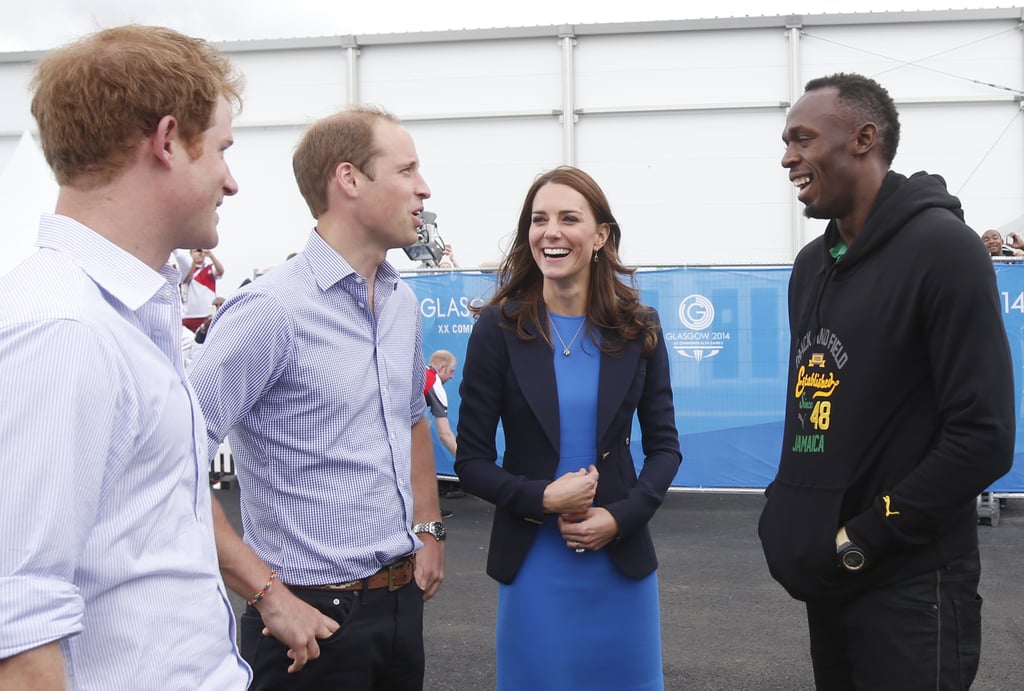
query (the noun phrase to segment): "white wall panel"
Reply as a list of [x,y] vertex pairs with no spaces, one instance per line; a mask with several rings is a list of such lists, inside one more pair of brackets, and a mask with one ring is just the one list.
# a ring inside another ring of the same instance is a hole
[[626,35],[582,36],[578,39],[576,54],[577,81],[576,90],[577,106],[585,109],[589,107],[713,104],[729,104],[786,100],[788,85],[788,44],[785,33],[780,27],[768,29],[725,31],[691,31]]
[[405,117],[430,114],[459,113],[516,112],[560,108],[560,49],[557,37],[546,38],[395,45],[372,45],[359,48],[360,95],[361,101],[381,104]]
[[227,161],[239,187],[238,195],[225,199],[219,210],[219,225],[220,243],[215,252],[225,265],[226,273],[220,284],[220,294],[229,294],[246,278],[251,278],[254,270],[280,263],[290,252],[302,250],[307,236],[315,222],[299,192],[292,173],[291,156],[302,131],[302,127],[282,127],[278,128],[235,128],[235,144],[227,153]]
[[878,24],[830,27],[815,26],[806,28],[801,37],[804,82],[816,77],[841,71],[859,72],[876,79],[886,87],[897,101],[911,99],[1008,98],[1009,92],[987,85],[996,84],[1018,90],[1022,89],[1021,32],[1015,24],[1007,22],[944,22],[923,24]]
[[346,52],[340,48],[327,49],[253,51],[231,54],[232,61],[246,75],[245,105],[237,123],[305,123],[336,111],[346,104]]
[[[408,122],[407,126],[415,139],[423,174],[432,190],[432,198],[426,201],[426,209],[437,213],[438,230],[445,240],[453,245],[457,260],[465,267],[499,260],[513,237],[522,203],[528,188],[538,174],[559,164],[561,130],[556,119],[497,120],[458,122]],[[388,256],[397,266],[413,266],[401,251],[394,251]]]
[[788,237],[791,190],[785,170],[780,167],[782,111],[695,113],[691,112],[583,118],[578,126],[580,166],[595,176],[604,189],[623,228],[622,255],[628,262],[655,265],[789,262]]
[[[460,264],[474,265],[499,259],[512,234],[525,191],[538,173],[562,162],[568,152],[603,185],[624,228],[623,257],[634,264],[786,263],[792,260],[794,248],[822,232],[823,222],[803,219],[781,162],[781,135],[794,72],[798,82],[838,71],[855,71],[874,77],[890,90],[901,112],[903,139],[893,168],[906,174],[922,168],[942,174],[964,203],[968,221],[977,230],[1004,225],[1024,215],[1024,122],[1018,98],[1024,86],[1024,48],[1019,9],[914,14],[820,15],[803,18],[798,40],[791,44],[787,17],[567,27],[575,35],[569,83],[563,70],[564,27],[353,37],[359,47],[352,73],[340,37],[297,41],[248,42],[225,47],[247,79],[246,101],[228,157],[241,191],[221,207],[221,255],[228,269],[224,288],[233,289],[243,278],[301,248],[313,223],[291,174],[291,153],[306,123],[342,108],[352,86],[364,102],[380,103],[404,119],[417,144],[442,237],[454,245]],[[36,53],[0,55],[0,170],[7,165],[23,129],[33,129],[27,87]],[[569,129],[559,116],[565,87],[570,85],[575,108],[572,147],[564,146]],[[389,257],[403,269],[413,266],[399,250]]]
[[893,165],[894,169],[905,174],[921,170],[939,174],[946,180],[949,191],[961,198],[968,223],[979,232],[991,227],[999,227],[1024,213],[1021,204],[1021,195],[1024,190],[1024,153],[1022,145],[1024,119],[1017,103],[989,104],[931,105],[904,105],[900,107],[901,141],[898,153]]
[[[21,132],[34,127],[34,121],[31,115],[29,85],[34,63],[27,62],[0,62],[0,136],[20,136]],[[0,168],[2,168],[4,159],[0,151]]]

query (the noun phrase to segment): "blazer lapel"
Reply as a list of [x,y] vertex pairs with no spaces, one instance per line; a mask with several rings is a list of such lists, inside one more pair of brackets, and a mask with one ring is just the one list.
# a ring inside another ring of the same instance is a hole
[[617,356],[610,356],[605,353],[601,354],[599,379],[596,439],[599,446],[609,427],[625,398],[627,390],[633,379],[640,357],[641,344],[639,340],[628,341],[623,352]]
[[519,339],[513,331],[504,332],[512,371],[515,375],[527,403],[533,411],[540,425],[556,453],[556,459],[560,450],[560,426],[557,389],[554,370],[552,349],[538,332],[535,326],[531,325],[526,330],[537,337],[527,341]]

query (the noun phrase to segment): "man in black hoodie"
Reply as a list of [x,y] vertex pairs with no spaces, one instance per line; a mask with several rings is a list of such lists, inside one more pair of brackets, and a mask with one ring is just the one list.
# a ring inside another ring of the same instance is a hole
[[789,289],[791,341],[784,438],[778,474],[769,487],[758,530],[770,571],[794,598],[806,601],[815,684],[822,689],[968,689],[980,658],[980,611],[976,497],[1012,466],[1015,426],[1012,368],[991,261],[976,233],[964,224],[961,206],[938,176],[918,173],[908,178],[889,170],[899,142],[898,113],[885,88],[860,75],[838,74],[810,81],[786,119],[783,162],[809,217],[830,219],[824,235],[805,246],[795,261]]

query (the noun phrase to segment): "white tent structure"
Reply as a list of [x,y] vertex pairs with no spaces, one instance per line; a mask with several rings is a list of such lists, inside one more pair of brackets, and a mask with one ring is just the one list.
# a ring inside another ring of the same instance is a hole
[[0,165],[0,227],[4,241],[3,251],[0,255],[0,275],[7,272],[33,250],[40,212],[52,212],[55,206],[58,188],[41,152],[29,132],[25,131],[21,136],[12,154],[6,162]]
[[[968,222],[978,230],[1002,226],[1024,214],[1024,118],[1019,117],[1024,81],[1022,8],[760,17],[508,28],[232,42],[220,46],[247,75],[246,101],[228,158],[241,192],[221,207],[219,256],[226,265],[225,290],[301,247],[313,223],[292,179],[290,153],[307,123],[354,102],[380,103],[402,117],[415,139],[433,197],[426,204],[463,267],[500,259],[516,220],[523,195],[536,173],[562,163],[583,166],[604,186],[623,231],[622,255],[636,265],[788,263],[822,225],[806,221],[780,162],[785,114],[810,78],[841,71],[865,73],[886,85],[900,110],[904,136],[893,168],[908,174],[918,170],[940,173],[964,203]],[[23,131],[32,128],[26,88],[37,53],[0,53],[0,170],[7,164]],[[416,266],[397,250],[391,256],[400,269]]]

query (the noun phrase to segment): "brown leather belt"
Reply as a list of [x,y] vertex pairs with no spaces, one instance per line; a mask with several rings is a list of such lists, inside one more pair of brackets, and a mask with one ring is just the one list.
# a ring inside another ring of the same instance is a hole
[[367,578],[354,581],[322,585],[288,585],[291,588],[332,591],[356,591],[366,589],[377,589],[386,587],[390,591],[395,591],[411,582],[414,577],[414,571],[415,555],[410,555],[384,568]]

